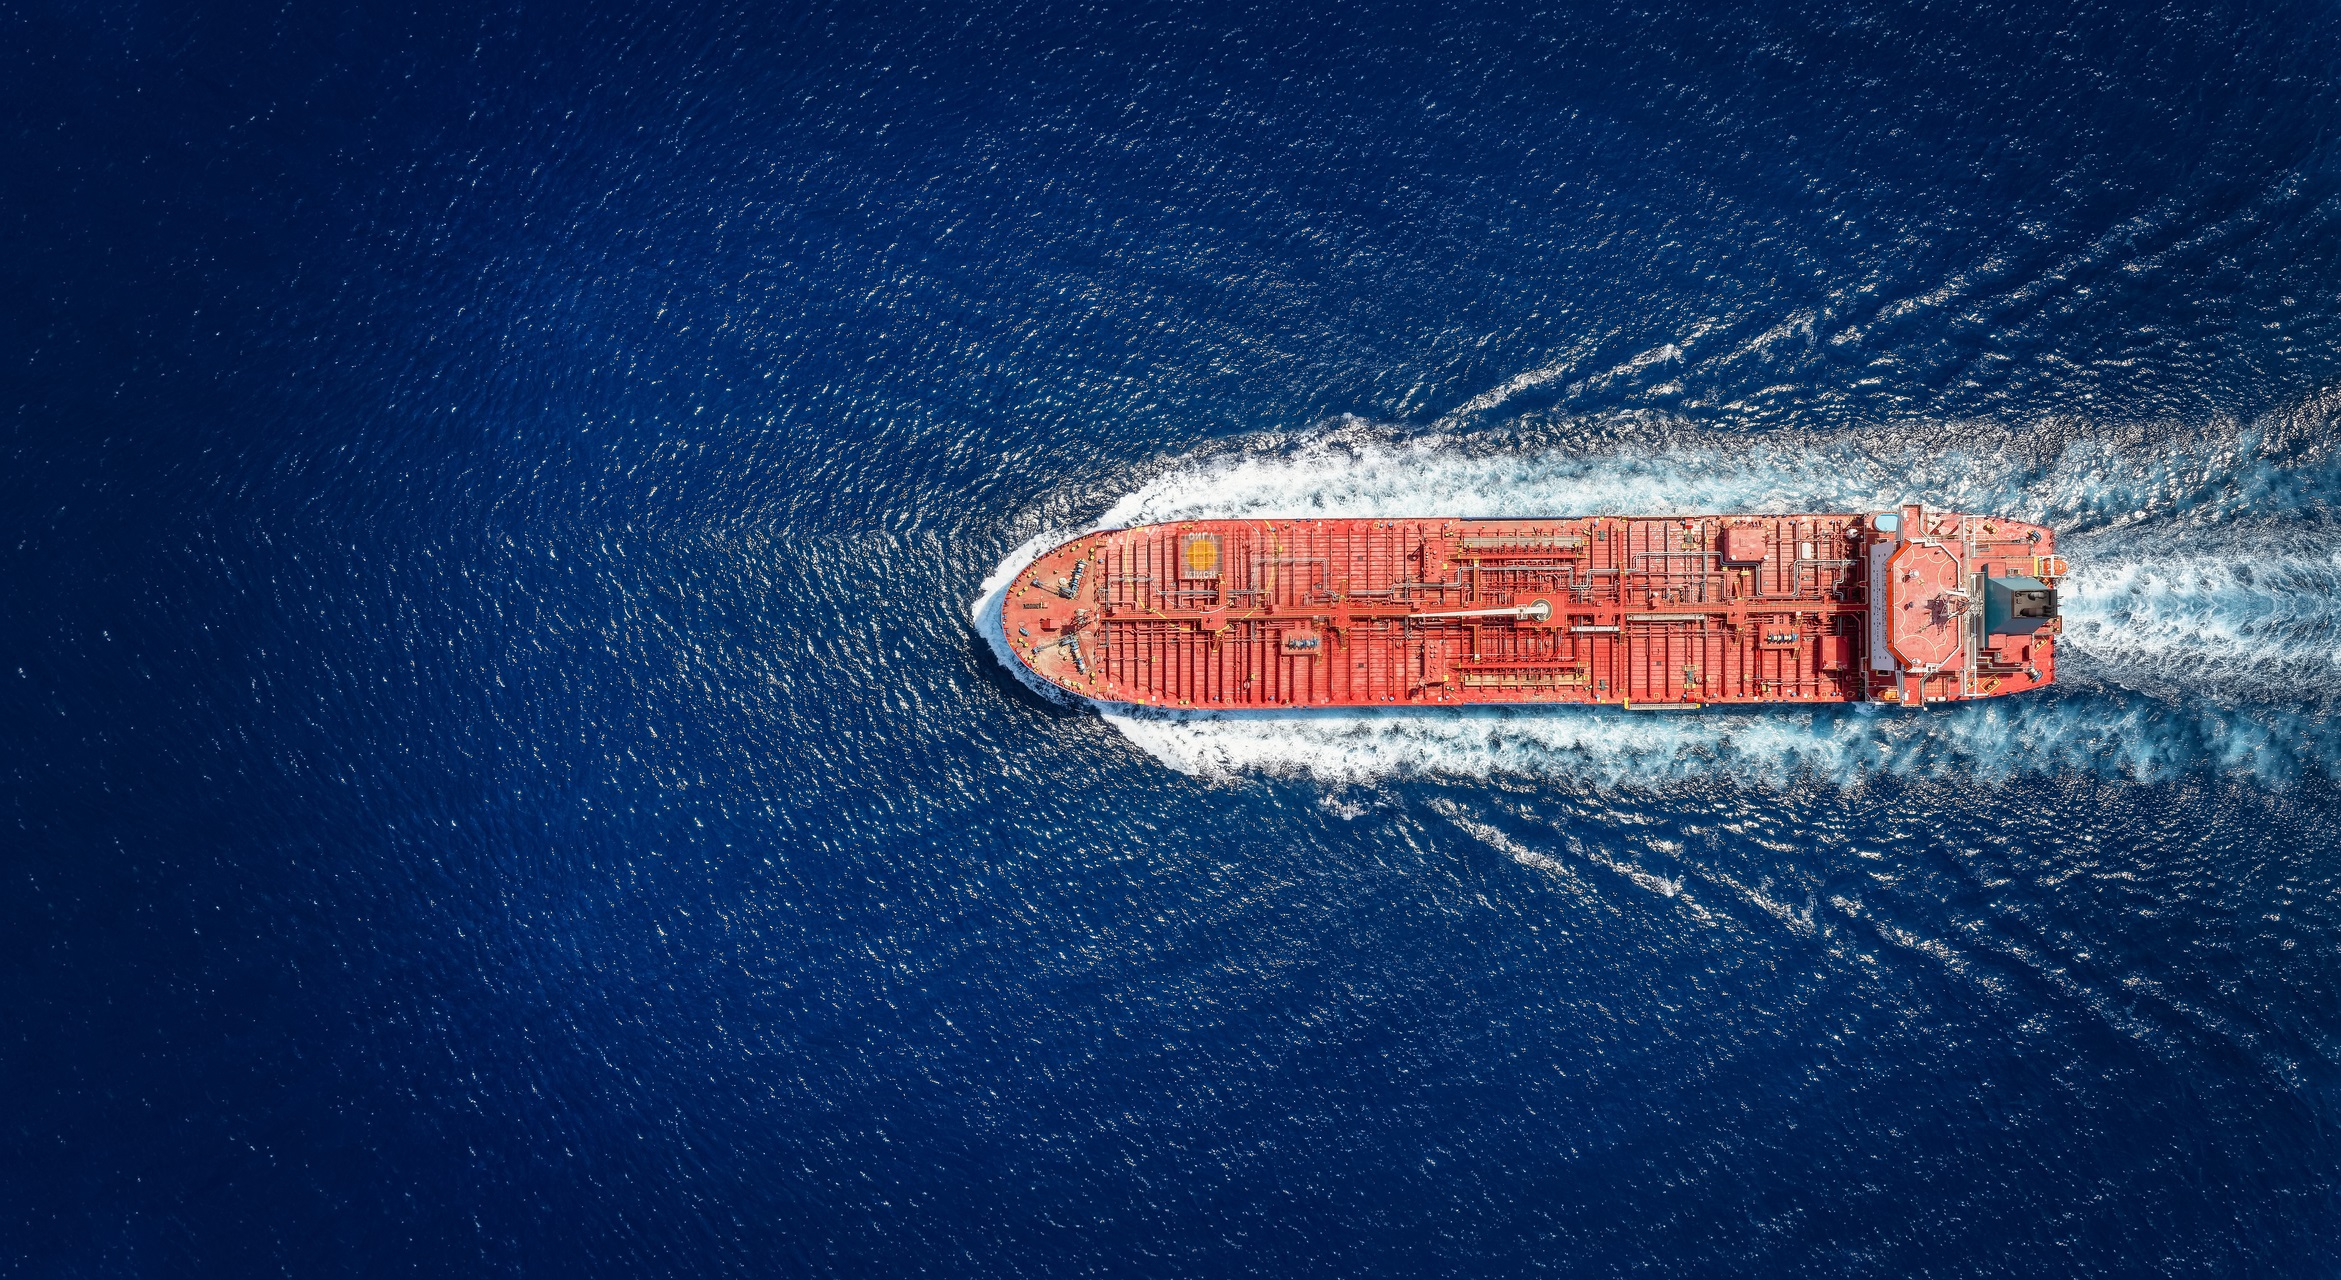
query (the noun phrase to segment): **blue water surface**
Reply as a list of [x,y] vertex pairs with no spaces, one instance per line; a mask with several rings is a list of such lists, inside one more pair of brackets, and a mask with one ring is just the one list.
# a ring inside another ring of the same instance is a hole
[[[15,1275],[2330,1276],[2341,1267],[2341,739],[2330,718],[2341,665],[2341,15],[2328,3],[1147,4],[173,6],[34,2],[0,10],[0,411],[0,1099],[0,1271]],[[1107,519],[1221,512],[1771,508],[1907,498],[2053,521],[2075,562],[2060,687],[2014,706],[1701,719],[1581,715],[1132,722],[1049,702],[1001,668],[980,602],[1018,548]]]

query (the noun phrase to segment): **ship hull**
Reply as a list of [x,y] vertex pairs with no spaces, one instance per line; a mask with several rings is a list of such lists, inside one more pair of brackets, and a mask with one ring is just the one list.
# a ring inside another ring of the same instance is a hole
[[2064,571],[2050,530],[2030,523],[1908,506],[1892,513],[1513,519],[1204,520],[1089,532],[1036,557],[1001,594],[999,623],[1020,665],[1065,693],[1105,704],[1196,709],[1584,704],[1667,710],[1726,705],[1881,702],[1912,706],[2025,692],[2054,682],[2056,582]]

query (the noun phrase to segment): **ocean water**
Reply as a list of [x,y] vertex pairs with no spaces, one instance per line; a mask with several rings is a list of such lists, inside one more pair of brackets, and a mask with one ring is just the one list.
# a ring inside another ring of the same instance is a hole
[[[24,1275],[2300,1275],[2341,1270],[2341,304],[2341,20],[2329,5],[1006,5],[32,8],[9,11],[0,182],[4,568],[0,568],[0,1271]],[[1053,700],[1010,673],[988,602],[1028,551],[1086,527],[1197,516],[1855,509],[1904,499],[2052,522],[2073,565],[2059,686],[2042,696],[1925,712],[1110,715]]]

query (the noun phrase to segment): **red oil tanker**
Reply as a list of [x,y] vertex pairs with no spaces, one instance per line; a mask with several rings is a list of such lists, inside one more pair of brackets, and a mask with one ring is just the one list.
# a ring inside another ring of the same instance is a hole
[[1644,518],[1203,520],[1089,532],[1037,557],[1002,594],[1000,622],[1020,661],[1039,677],[1077,696],[1105,703],[1200,709],[1591,703],[1659,710],[1730,704],[1880,702],[1915,705],[2024,692],[2053,682],[2060,560],[2051,530],[2024,522],[1908,506],[1889,513]]

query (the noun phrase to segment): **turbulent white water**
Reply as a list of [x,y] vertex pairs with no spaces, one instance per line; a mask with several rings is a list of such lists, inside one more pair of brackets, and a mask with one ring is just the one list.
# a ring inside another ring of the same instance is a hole
[[[2080,770],[2156,779],[2204,766],[2274,781],[2341,763],[2324,716],[2341,657],[2341,555],[2323,504],[2335,485],[2324,450],[2285,444],[2279,431],[2206,432],[2167,446],[2078,438],[2047,456],[2025,456],[1987,439],[1944,447],[1940,435],[1852,444],[1841,439],[1746,446],[1728,440],[1540,442],[1493,448],[1467,440],[1361,441],[1342,431],[1178,466],[1112,504],[1098,527],[1195,518],[1367,517],[1435,513],[1499,516],[1877,509],[1908,500],[2039,521],[2073,532],[2059,544],[2075,568],[2064,584],[2065,658],[2056,691],[1919,712],[1865,707],[1662,716],[1601,709],[1107,714],[1109,723],[1158,760],[1190,774],[1289,773],[1344,783],[1403,773],[1561,775],[1616,784],[1719,776],[1766,784],[1806,774],[1848,783],[1873,774],[1959,774],[1998,779],[2020,772]],[[1015,550],[986,583],[975,620],[1012,670],[996,599],[1016,568],[1067,534],[1055,531]]]
[[2263,538],[2248,554],[2210,553],[2168,543],[2124,546],[2076,563],[2065,585],[2065,639],[2119,678],[2146,676],[2180,687],[2270,704],[2327,702],[2341,669],[2341,549],[2327,541],[2277,536]]

